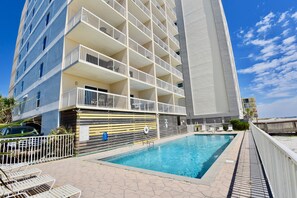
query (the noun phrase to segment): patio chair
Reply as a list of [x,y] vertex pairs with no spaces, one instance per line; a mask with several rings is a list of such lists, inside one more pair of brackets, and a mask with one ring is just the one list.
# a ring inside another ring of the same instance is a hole
[[66,185],[58,187],[48,190],[50,191],[43,192],[35,195],[29,196],[27,194],[23,194],[26,196],[24,197],[35,198],[60,198],[71,197],[75,196],[79,198],[81,195],[81,190],[77,188],[70,185]]
[[28,164],[26,163],[17,163],[19,164],[5,165],[0,166],[0,169],[5,172],[7,173],[10,172],[14,171],[18,171],[22,169],[26,169],[28,166]]
[[219,126],[218,130],[216,131],[220,132],[223,132],[224,131],[223,126]]
[[1,177],[4,182],[9,182],[7,181],[15,180],[31,176],[38,176],[40,175],[42,171],[40,169],[36,168],[30,168],[32,169],[27,169],[16,171],[12,171],[7,173],[6,176],[3,174],[1,174]]
[[232,125],[228,125],[228,131],[233,131],[233,126]]
[[49,175],[44,175],[40,176],[25,180],[17,182],[12,183],[7,185],[9,187],[7,188],[3,186],[0,186],[0,196],[5,196],[12,195],[16,193],[20,193],[20,192],[38,187],[42,185],[49,184],[51,183],[50,188],[51,189],[55,182],[55,179]]

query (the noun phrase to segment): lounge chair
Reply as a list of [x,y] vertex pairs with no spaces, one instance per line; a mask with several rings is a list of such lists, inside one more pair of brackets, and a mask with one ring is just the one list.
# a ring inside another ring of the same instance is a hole
[[63,186],[54,188],[48,191],[44,192],[34,195],[30,196],[26,195],[24,196],[31,198],[62,198],[76,196],[79,198],[81,195],[81,190],[77,188],[70,185],[65,185]]
[[45,184],[49,184],[51,183],[50,189],[51,189],[55,182],[55,179],[49,175],[44,175],[21,181],[12,183],[7,185],[9,187],[7,188],[3,186],[0,186],[0,196],[6,196],[21,192],[27,190],[35,188]]
[[6,173],[6,177],[3,173],[0,174],[3,181],[6,182],[13,180],[15,180],[31,176],[35,175],[38,176],[40,175],[42,171],[40,169],[34,168],[30,168],[32,169],[27,169],[16,171],[11,171]]
[[220,126],[217,131],[220,132],[224,131],[223,126]]
[[231,125],[228,126],[228,131],[233,131],[233,126]]
[[0,169],[5,172],[9,172],[16,171],[23,169],[25,169],[29,166],[28,165],[27,163],[17,163],[19,164],[5,165],[0,166]]

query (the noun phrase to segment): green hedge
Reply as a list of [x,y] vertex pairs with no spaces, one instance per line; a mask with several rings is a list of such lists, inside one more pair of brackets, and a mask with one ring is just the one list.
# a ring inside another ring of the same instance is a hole
[[248,130],[249,128],[249,123],[247,122],[241,121],[238,119],[233,119],[235,120],[231,120],[230,122],[232,125],[233,126],[233,130],[240,130],[240,131],[244,130]]

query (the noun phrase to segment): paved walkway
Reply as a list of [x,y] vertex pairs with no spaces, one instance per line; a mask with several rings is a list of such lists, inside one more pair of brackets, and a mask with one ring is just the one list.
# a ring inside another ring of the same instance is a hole
[[261,198],[265,197],[269,197],[268,189],[266,183],[265,179],[261,165],[256,149],[252,134],[248,130],[245,134],[240,153],[237,170],[236,170],[234,183],[230,190],[232,191],[231,197],[257,197]]
[[148,174],[136,171],[119,168],[102,164],[95,163],[89,160],[92,159],[98,159],[98,154],[94,155],[68,159],[47,163],[35,165],[35,167],[42,169],[44,174],[49,174],[56,178],[56,185],[60,185],[71,184],[82,190],[82,197],[88,198],[111,197],[123,197],[132,198],[136,197],[145,198],[164,198],[177,197],[184,198],[188,197],[199,198],[220,198],[227,197],[232,178],[234,171],[235,163],[231,162],[236,161],[243,134],[241,133],[234,140],[234,144],[230,145],[217,161],[219,161],[217,171],[209,183],[201,184]]

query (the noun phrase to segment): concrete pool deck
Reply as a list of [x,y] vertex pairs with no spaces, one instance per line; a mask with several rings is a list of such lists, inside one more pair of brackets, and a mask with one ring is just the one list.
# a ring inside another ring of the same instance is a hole
[[[142,172],[125,168],[94,162],[94,159],[99,159],[105,156],[113,155],[145,147],[141,145],[136,145],[101,153],[80,157],[66,159],[42,164],[35,165],[33,166],[42,169],[44,174],[49,174],[57,179],[56,185],[71,184],[82,190],[82,197],[90,198],[93,197],[127,197],[131,198],[136,197],[210,197],[227,197],[234,171],[235,165],[244,133],[240,131],[238,134],[209,170],[201,179],[187,179],[183,177],[176,178],[168,175],[160,174],[153,174],[146,172]],[[155,141],[156,144],[176,139],[185,136],[182,135]],[[225,133],[216,133],[220,135]]]

